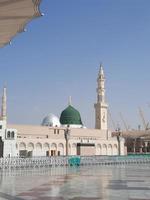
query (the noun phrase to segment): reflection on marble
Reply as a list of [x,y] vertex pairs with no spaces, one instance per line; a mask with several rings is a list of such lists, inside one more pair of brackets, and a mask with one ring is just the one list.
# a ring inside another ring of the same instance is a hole
[[0,200],[102,200],[150,200],[150,165],[144,164],[138,166],[134,165],[118,166],[97,166],[75,167],[59,167],[48,169],[20,170],[6,171],[0,172]]

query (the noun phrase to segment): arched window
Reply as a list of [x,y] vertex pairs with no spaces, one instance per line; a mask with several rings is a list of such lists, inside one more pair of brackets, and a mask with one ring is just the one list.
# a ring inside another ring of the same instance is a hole
[[19,150],[26,150],[26,144],[23,142],[22,141],[19,145]]
[[51,156],[56,156],[57,154],[57,147],[56,143],[52,143],[51,146]]
[[41,150],[42,150],[42,144],[41,143],[37,143],[36,145],[36,149]]
[[51,145],[51,149],[54,150],[58,149],[57,148],[57,147],[56,143],[52,143]]
[[112,146],[113,145],[109,144],[108,147],[107,155],[113,155]]
[[7,133],[7,138],[10,138],[11,134],[9,130]]
[[44,143],[43,147],[45,148],[43,149],[48,151],[49,149],[49,144],[48,143]]
[[97,147],[97,151],[96,149],[97,155],[101,155],[102,153],[102,149],[101,144],[98,144]]
[[59,155],[64,155],[64,145],[65,144],[59,143],[58,147]]
[[28,150],[29,151],[33,151],[34,147],[34,144],[30,142],[27,146]]
[[15,134],[13,130],[11,133],[11,138],[14,138]]
[[113,149],[113,155],[118,155],[118,148],[117,144],[114,144]]
[[103,144],[102,149],[102,155],[107,155],[107,145],[105,144]]

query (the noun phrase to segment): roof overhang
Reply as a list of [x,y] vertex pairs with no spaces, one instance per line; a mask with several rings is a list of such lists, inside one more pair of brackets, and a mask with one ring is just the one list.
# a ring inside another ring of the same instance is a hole
[[0,47],[2,47],[7,44],[10,43],[11,39],[18,33],[23,32],[27,23],[33,19],[37,17],[41,16],[40,9],[39,11],[39,6],[41,2],[41,0],[0,0]]

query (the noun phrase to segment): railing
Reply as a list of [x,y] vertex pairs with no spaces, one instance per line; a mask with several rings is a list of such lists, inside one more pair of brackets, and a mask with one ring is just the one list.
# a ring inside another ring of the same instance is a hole
[[81,157],[81,160],[80,165],[92,165],[90,164],[95,165],[118,165],[122,164],[120,165],[131,164],[139,164],[150,163],[150,156],[95,156],[91,157]]
[[65,157],[67,156],[46,157],[42,157],[22,158],[18,158],[14,157],[10,158],[0,158],[0,169],[5,169],[34,168],[51,167],[62,166],[66,166],[93,165],[119,165],[138,164],[144,164],[149,163],[150,165],[150,155],[139,155],[135,156],[71,156]]
[[1,158],[0,161],[0,169],[4,169],[23,168],[32,168],[49,167],[60,166],[64,166],[68,165],[68,158],[66,157],[61,156],[59,157],[40,157],[24,158],[15,158],[17,157],[11,158]]

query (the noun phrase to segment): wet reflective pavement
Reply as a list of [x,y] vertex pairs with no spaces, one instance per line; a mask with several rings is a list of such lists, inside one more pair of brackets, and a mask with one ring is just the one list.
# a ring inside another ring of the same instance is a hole
[[75,167],[59,167],[48,169],[20,170],[8,171],[0,172],[0,200],[128,200],[150,200],[150,165],[143,164],[138,166],[134,165],[118,166],[97,166]]

